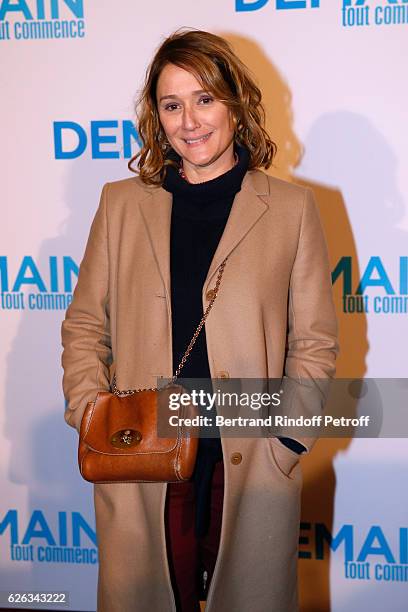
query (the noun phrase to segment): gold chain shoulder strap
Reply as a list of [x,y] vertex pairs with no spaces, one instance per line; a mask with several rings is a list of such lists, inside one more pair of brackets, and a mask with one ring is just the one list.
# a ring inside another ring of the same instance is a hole
[[[223,260],[220,266],[215,286],[212,292],[212,297],[203,315],[179,364],[174,375],[171,380],[171,384],[176,380],[185,364],[198,337],[218,294],[221,280],[228,257]],[[117,389],[116,382],[116,375],[115,373],[112,383],[112,392],[119,397],[125,397],[141,391],[158,391],[157,387],[135,389],[121,390]]]

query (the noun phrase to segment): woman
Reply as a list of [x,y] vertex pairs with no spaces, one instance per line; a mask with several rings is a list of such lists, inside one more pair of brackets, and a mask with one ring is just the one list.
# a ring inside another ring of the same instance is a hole
[[[320,411],[324,400],[323,385],[311,384],[333,376],[337,345],[337,332],[326,246],[311,190],[272,178],[256,168],[270,167],[276,147],[265,132],[260,92],[248,71],[224,40],[205,31],[178,31],[163,42],[150,64],[138,108],[138,129],[143,143],[138,163],[139,176],[105,185],[92,226],[73,298],[62,326],[64,393],[67,400],[66,421],[78,429],[86,405],[101,390],[109,389],[114,373],[118,389],[154,386],[158,377],[171,377],[208,303],[220,265],[228,255],[219,295],[181,374],[190,378],[284,378],[283,386],[291,390],[290,416],[301,415],[308,409],[301,392],[306,387],[313,397],[313,410]],[[207,612],[266,612],[293,612],[298,609],[296,576],[301,484],[299,454],[310,451],[314,439],[288,437],[279,438],[201,438],[193,479],[185,483],[126,483],[94,485],[94,495],[99,553],[98,612],[199,610],[199,573],[206,572]]]

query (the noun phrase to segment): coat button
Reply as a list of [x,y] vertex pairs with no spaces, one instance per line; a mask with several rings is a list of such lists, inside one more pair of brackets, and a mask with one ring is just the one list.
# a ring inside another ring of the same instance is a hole
[[206,298],[209,302],[210,301],[214,298],[216,294],[214,289],[210,289],[206,294]]
[[230,459],[232,464],[237,465],[241,463],[242,459],[242,454],[238,452],[233,452]]
[[218,375],[218,377],[223,379],[227,379],[231,376],[229,376],[229,372],[225,371],[220,371]]

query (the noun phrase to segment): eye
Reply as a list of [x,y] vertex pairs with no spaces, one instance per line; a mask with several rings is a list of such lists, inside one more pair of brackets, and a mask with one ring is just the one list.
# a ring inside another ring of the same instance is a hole
[[209,96],[202,96],[201,98],[200,96],[199,102],[205,105],[207,105],[214,101],[213,97]]
[[175,103],[172,103],[165,105],[164,109],[170,111],[172,111],[177,108],[178,105]]

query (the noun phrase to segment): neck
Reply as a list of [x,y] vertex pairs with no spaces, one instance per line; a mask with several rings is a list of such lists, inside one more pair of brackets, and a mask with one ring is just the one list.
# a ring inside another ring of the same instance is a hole
[[228,147],[216,160],[212,160],[208,163],[204,165],[197,165],[192,163],[185,159],[181,160],[183,174],[185,179],[190,183],[202,183],[214,179],[230,170],[236,163],[236,157],[234,154],[234,146],[232,142]]

